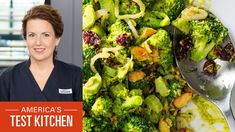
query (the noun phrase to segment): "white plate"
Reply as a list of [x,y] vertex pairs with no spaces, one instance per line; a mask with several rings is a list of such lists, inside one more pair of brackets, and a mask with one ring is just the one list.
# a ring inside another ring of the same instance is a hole
[[178,117],[178,122],[181,127],[179,128],[188,128],[193,129],[194,132],[229,132],[229,128],[228,125],[221,112],[214,104],[203,98],[199,96],[198,96],[188,103],[188,105],[183,108],[182,109],[180,112],[180,117]]

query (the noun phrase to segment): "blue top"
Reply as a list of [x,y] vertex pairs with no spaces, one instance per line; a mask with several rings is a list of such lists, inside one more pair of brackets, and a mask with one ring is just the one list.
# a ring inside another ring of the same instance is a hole
[[28,60],[9,68],[1,74],[0,79],[0,101],[82,101],[82,73],[81,68],[74,65],[64,63],[63,61],[54,60],[54,67],[44,87],[42,92],[33,76],[29,68],[30,64],[30,60]]

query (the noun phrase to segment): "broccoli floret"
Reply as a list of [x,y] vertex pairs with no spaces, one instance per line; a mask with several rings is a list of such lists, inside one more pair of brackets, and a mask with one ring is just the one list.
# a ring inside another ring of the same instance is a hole
[[[120,15],[135,14],[136,14],[140,12],[140,8],[136,2],[133,1],[135,0],[118,0],[119,2],[119,9]],[[152,9],[151,7],[153,6],[156,1],[157,0],[141,0],[145,6],[145,8]]]
[[160,60],[158,64],[159,64],[159,66],[157,70],[160,74],[165,75],[170,73],[171,71],[172,66],[173,68],[173,55],[172,50],[161,50],[160,53]]
[[87,4],[91,4],[95,1],[93,0],[82,0],[82,4],[84,5]]
[[153,48],[160,49],[165,49],[163,50],[167,49],[170,50],[172,46],[172,44],[169,33],[165,30],[163,29],[159,29],[155,31],[157,32],[150,37],[144,42],[141,44],[144,48],[144,44],[147,44],[153,46]]
[[105,88],[107,88],[111,85],[117,81],[117,76],[116,78],[117,72],[118,71],[114,68],[110,67],[106,65],[105,64],[102,70],[102,75],[103,79],[102,86]]
[[[114,102],[113,109],[113,111],[117,116],[122,117],[126,116],[128,113],[133,112],[140,110],[141,106],[143,102],[143,97],[142,99],[141,95],[134,95],[130,97],[127,96],[125,100],[124,100],[120,98],[116,98]],[[132,111],[129,111],[130,110]]]
[[148,86],[148,82],[147,78],[145,78],[140,80],[139,80],[135,82],[130,82],[129,85],[130,85],[129,88],[132,89],[143,89],[147,87]]
[[95,125],[94,119],[90,117],[83,117],[82,124],[82,128],[83,132],[92,132],[92,129]]
[[83,109],[88,112],[89,112],[93,104],[94,104],[97,97],[97,95],[92,95],[88,96],[90,95],[84,96],[83,94]]
[[134,1],[130,0],[119,0],[119,9],[120,15],[129,14],[136,14],[140,12],[140,10],[138,6]]
[[153,123],[158,123],[160,119],[162,110],[163,110],[163,107],[159,99],[154,95],[150,95],[146,97],[144,101],[145,106],[147,106],[144,109],[145,117],[150,121]]
[[132,33],[129,27],[125,21],[121,20],[116,20],[116,22],[110,26],[109,31],[110,33],[108,37],[108,42],[112,43],[114,46],[119,45],[125,46],[130,45],[130,42],[132,38]]
[[174,115],[170,114],[169,118],[171,121],[171,125],[172,123],[171,129],[176,130],[177,128],[177,124],[176,117]]
[[191,59],[197,62],[201,61],[201,60],[205,59],[208,54],[213,48],[216,45],[220,45],[228,33],[228,29],[222,25],[222,24],[214,15],[210,14],[208,16],[208,12],[202,9],[200,9],[196,7],[190,7],[188,8],[187,8],[182,12],[181,17],[177,18],[173,23],[173,25],[183,32],[184,34],[189,35],[192,39],[194,46],[191,52]]
[[174,20],[175,19],[179,16],[181,12],[184,8],[185,4],[184,5],[184,0],[157,0],[153,8],[154,10],[165,13],[170,19],[170,20]]
[[146,8],[150,10],[154,9],[152,8],[154,4],[154,2],[155,4],[157,0],[142,0],[142,1],[145,5]]
[[159,65],[158,72],[159,72],[164,75],[168,74],[169,73],[171,68],[173,64],[173,57],[172,48],[172,43],[168,32],[163,29],[158,29],[155,34],[150,37],[140,45],[144,47],[147,45],[150,45],[152,48],[157,50],[159,55],[159,61],[157,61],[158,67]]
[[142,96],[143,92],[141,89],[132,89],[129,93],[130,96],[136,96],[134,95]]
[[137,21],[136,21],[138,25],[138,26],[143,27],[150,27],[155,28],[164,27],[170,24],[170,20],[168,16],[164,13],[163,12],[151,11],[146,11],[144,17],[137,19]]
[[213,48],[216,44],[220,45],[228,33],[228,29],[224,27],[220,21],[216,18],[213,16],[208,16],[206,19],[202,20],[195,20],[191,21],[191,35],[193,42],[194,46],[191,52],[191,59],[198,62],[198,61],[202,61],[200,60],[205,59],[208,54]]
[[120,98],[124,99],[127,98],[128,94],[128,90],[123,83],[118,83],[120,84],[115,85],[111,87],[110,86],[111,95],[115,98]]
[[110,120],[105,118],[100,119],[102,120],[95,120],[95,126],[93,128],[93,132],[110,132],[114,131],[114,129]]
[[124,110],[123,109],[121,106],[123,102],[124,101],[120,98],[116,98],[114,101],[114,103],[112,109],[115,114],[119,117],[123,117],[127,115],[128,113],[128,111]]
[[167,81],[169,85],[170,92],[167,98],[168,98],[169,101],[173,101],[171,100],[181,95],[182,90],[185,86],[186,85],[186,81],[184,80],[180,77],[175,75],[176,76],[171,75],[173,76],[171,79],[167,80]]
[[141,96],[137,95],[129,97],[123,102],[123,103],[121,107],[125,110],[128,110],[132,108],[137,108],[141,106],[143,102],[143,98]]
[[135,115],[131,115],[127,117],[120,121],[121,124],[120,125],[121,130],[124,132],[152,132],[152,131],[149,126],[148,122],[142,117]]
[[87,81],[89,78],[95,75],[95,73],[91,71],[90,67],[90,63],[91,59],[95,54],[95,50],[91,48],[87,47],[88,48],[83,48],[83,82]]
[[111,117],[111,111],[112,103],[113,105],[112,99],[107,96],[108,97],[101,97],[97,98],[94,104],[91,109],[92,114],[93,116],[98,118],[101,117]]
[[208,12],[204,10],[197,7],[192,6],[185,8],[181,13],[181,14],[176,20],[172,21],[172,25],[179,29],[181,31],[185,34],[188,35],[191,31],[191,26],[190,21],[195,20],[200,20],[204,19],[208,16]]

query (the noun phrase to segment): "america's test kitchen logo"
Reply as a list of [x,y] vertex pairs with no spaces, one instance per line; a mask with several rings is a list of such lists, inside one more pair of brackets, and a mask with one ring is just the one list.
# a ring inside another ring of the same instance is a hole
[[11,121],[11,127],[73,127],[74,121],[73,115],[71,114],[65,114],[68,112],[75,112],[79,110],[75,109],[64,109],[61,107],[22,107],[19,109],[5,109],[6,112],[11,112],[11,115],[10,113],[9,117]]

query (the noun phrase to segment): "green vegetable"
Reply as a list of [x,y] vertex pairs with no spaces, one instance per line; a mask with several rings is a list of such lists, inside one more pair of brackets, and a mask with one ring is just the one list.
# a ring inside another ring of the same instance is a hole
[[148,81],[145,77],[144,79],[139,80],[135,82],[130,82],[130,84],[129,85],[131,86],[129,86],[131,90],[132,89],[143,89],[147,87],[148,85]]
[[149,132],[151,131],[149,125],[145,119],[139,116],[133,115],[130,116],[126,118],[121,121],[121,126],[120,126],[122,131],[125,132]]
[[128,71],[132,71],[133,69],[133,64],[134,66],[132,59],[132,58],[128,60],[126,64],[122,67],[118,68],[117,77],[120,79],[124,79],[124,78],[128,72]]
[[120,15],[131,14],[138,14],[136,13],[140,12],[140,10],[138,6],[134,1],[130,0],[119,0],[120,5],[119,6],[119,10],[120,14],[119,12]]
[[198,62],[204,59],[205,59],[208,54],[212,49],[215,45],[219,44],[220,45],[228,33],[228,29],[224,27],[220,21],[216,18],[212,16],[209,16],[209,17],[202,21],[196,20],[191,21],[191,29],[192,34],[191,34],[194,45],[194,46],[191,52],[191,59]]
[[160,78],[159,76],[156,80],[155,78],[155,88],[157,93],[158,93],[163,97],[165,97],[169,95],[170,91],[168,87],[168,85],[166,81],[160,76]]
[[147,106],[144,110],[146,118],[153,123],[157,123],[159,121],[163,107],[159,99],[154,95],[150,95],[146,97],[144,101],[144,104]]
[[172,21],[172,25],[174,26],[185,34],[186,34],[186,35],[190,33],[191,27],[190,26],[190,22],[189,21],[182,18],[177,18],[176,20]]
[[136,96],[134,95],[142,96],[142,90],[140,89],[133,89],[129,92],[130,96]]
[[90,62],[92,57],[95,56],[95,52],[94,49],[93,49],[89,47],[85,48],[84,46],[83,51],[83,82],[85,82],[91,77],[95,75],[94,71],[93,73],[92,70],[90,68]]
[[82,4],[84,5],[89,4],[93,4],[94,0],[82,0]]
[[101,9],[105,9],[109,12],[109,16],[108,20],[110,25],[114,23],[116,19],[114,13],[114,1],[112,0],[99,0],[100,5]]
[[101,87],[102,79],[98,73],[96,73],[95,76],[94,76],[90,78],[89,79],[85,84],[83,87],[83,94],[86,95],[93,95],[97,93]]
[[115,131],[110,120],[105,118],[100,119],[102,120],[95,120],[95,126],[93,127],[93,131],[98,132],[106,132]]
[[128,90],[123,83],[120,83],[114,86],[110,87],[111,94],[112,94],[114,98],[120,98],[125,99],[128,95]]
[[167,80],[167,81],[169,85],[168,84],[170,91],[170,92],[168,96],[168,100],[170,101],[175,98],[181,95],[182,91],[182,90],[186,85],[186,81],[181,78],[181,77],[174,75],[172,75],[172,78]]
[[103,29],[100,24],[95,24],[90,30],[94,32],[100,37],[101,37],[106,35],[105,31]]
[[106,117],[111,117],[111,108],[113,103],[111,99],[108,97],[100,97],[98,98],[97,98],[91,109],[92,115],[95,117],[101,117],[99,116]]
[[127,34],[131,39],[132,37],[132,33],[129,27],[125,21],[121,20],[117,20],[115,23],[110,26],[109,31],[108,41],[114,45],[114,46],[119,45],[116,43],[116,39],[119,35],[123,34]]
[[[176,125],[175,114],[179,109],[172,104],[173,100],[185,92],[186,84],[177,71],[173,62],[172,41],[168,30],[168,26],[173,19],[177,17],[183,5],[181,0],[90,0],[83,0],[83,6],[82,11],[84,18],[87,12],[91,12],[83,22],[85,28],[83,36],[83,106],[84,114],[83,131],[102,132],[116,131],[141,132],[158,132],[160,121],[168,125],[172,131],[176,131]],[[184,21],[174,22],[183,28],[188,29],[188,35],[192,33],[191,21],[187,20],[188,27],[182,27]],[[93,40],[99,41],[97,45]]]
[[147,12],[146,12],[143,18],[141,18],[137,19],[137,24],[142,27],[147,27],[158,28],[168,26],[170,24],[170,20],[168,16],[164,13],[163,12],[151,11],[151,12],[149,11]]
[[[190,7],[192,8],[186,8],[184,11],[184,17],[182,16],[173,21],[173,25],[183,32],[191,37],[193,42],[194,46],[191,52],[191,56],[190,56],[192,60],[198,62],[206,58],[206,57],[213,48],[216,45],[220,45],[228,34],[228,29],[222,25],[222,24],[216,17],[211,14],[208,15],[208,14],[205,10],[194,7]],[[190,16],[189,15],[191,16],[187,18],[186,16]]]
[[94,118],[88,117],[83,117],[82,124],[83,132],[92,132],[92,127],[94,127],[95,123],[93,119]]
[[160,64],[159,65],[158,72],[159,72],[164,75],[165,75],[170,72],[171,67],[173,64],[173,60],[172,47],[172,43],[169,34],[166,30],[160,29],[158,29],[156,33],[143,42],[141,45],[144,47],[144,45],[149,45],[153,47],[153,49],[157,49],[159,51],[160,61],[156,63]]
[[181,12],[184,8],[185,4],[184,5],[184,0],[156,0],[156,2],[153,8],[154,10],[165,13],[170,19],[170,20],[174,20],[175,19],[179,16]]
[[96,14],[94,9],[92,5],[87,5],[85,8],[83,15],[83,24],[82,22],[83,26],[83,29],[87,29],[93,26],[95,22],[96,18]]
[[137,95],[133,96],[132,96],[126,99],[126,100],[122,105],[121,107],[125,110],[129,110],[129,109],[138,107],[142,105],[143,101],[142,97]]

